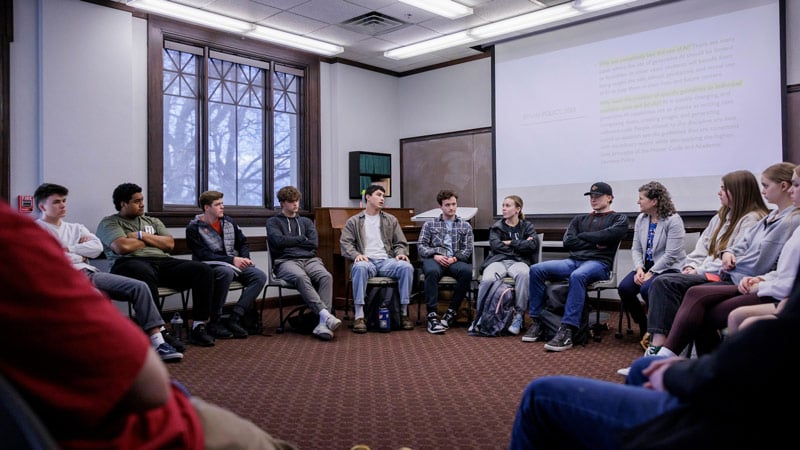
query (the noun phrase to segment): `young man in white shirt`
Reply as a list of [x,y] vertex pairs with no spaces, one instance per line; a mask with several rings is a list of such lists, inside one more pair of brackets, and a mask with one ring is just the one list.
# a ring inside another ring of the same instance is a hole
[[354,333],[367,333],[367,328],[364,313],[365,295],[368,277],[377,276],[397,278],[401,307],[401,325],[404,330],[414,329],[414,325],[408,316],[408,307],[412,285],[414,269],[408,258],[409,250],[408,243],[396,217],[383,211],[385,190],[381,185],[371,185],[365,191],[366,209],[348,219],[342,231],[340,241],[342,255],[353,262],[351,270],[355,311],[355,318],[353,329]]

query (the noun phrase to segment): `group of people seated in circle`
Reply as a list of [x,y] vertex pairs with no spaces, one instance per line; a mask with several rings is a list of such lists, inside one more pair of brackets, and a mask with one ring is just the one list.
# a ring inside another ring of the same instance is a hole
[[[671,227],[669,218],[677,216],[665,190],[653,197],[648,189],[640,191],[641,212],[634,228],[633,256],[635,268],[619,285],[620,297],[642,329],[650,335],[645,355],[620,372],[626,375],[625,384],[563,375],[543,377],[532,381],[524,391],[512,430],[510,449],[584,449],[763,448],[783,445],[794,437],[794,419],[788,415],[764,413],[771,410],[788,410],[800,401],[800,389],[786,381],[787,370],[798,362],[797,342],[800,323],[800,215],[800,166],[783,162],[765,168],[758,181],[749,171],[734,171],[723,176],[719,194],[721,206],[702,233],[693,251],[682,257],[683,226]],[[638,291],[646,306],[646,314],[636,295]]]
[[[690,253],[686,254],[684,225],[666,187],[655,180],[640,187],[631,251],[634,269],[623,278],[618,287],[621,302],[650,341],[644,355],[625,370],[625,384],[560,375],[533,380],[523,393],[511,434],[510,448],[710,448],[777,445],[792,434],[792,415],[772,413],[777,405],[795,405],[800,391],[781,379],[799,358],[795,346],[800,318],[800,166],[784,162],[767,167],[757,179],[749,170],[724,174],[718,194],[721,204]],[[186,235],[192,260],[171,257],[174,240],[160,220],[145,215],[142,188],[132,183],[119,184],[111,196],[117,212],[102,219],[94,234],[81,224],[65,222],[67,187],[45,182],[35,192],[35,204],[40,213],[37,226],[18,220],[6,205],[0,205],[4,222],[27,238],[47,230],[56,240],[44,244],[41,258],[15,241],[14,256],[56,270],[68,263],[48,256],[61,250],[80,275],[68,276],[58,292],[41,283],[34,286],[37,300],[26,309],[9,299],[22,294],[30,269],[20,270],[20,283],[7,276],[9,298],[2,307],[31,318],[45,299],[70,296],[87,316],[87,331],[76,331],[70,318],[61,331],[92,337],[112,324],[87,281],[110,297],[131,302],[138,323],[150,340],[121,329],[116,335],[148,357],[143,366],[165,372],[151,360],[181,361],[183,344],[168,332],[155,303],[159,286],[193,290],[190,343],[212,347],[216,339],[248,337],[241,321],[266,283],[266,274],[252,262],[243,232],[225,212],[221,192],[205,191],[197,201],[202,211],[187,226]],[[592,211],[572,218],[563,239],[566,260],[537,261],[538,241],[533,223],[524,219],[522,198],[512,195],[502,199],[502,217],[490,228],[490,252],[483,264],[479,293],[497,276],[515,279],[516,305],[509,332],[527,342],[543,342],[541,315],[545,302],[547,281],[568,280],[569,288],[560,328],[543,346],[550,352],[569,350],[583,311],[587,285],[608,277],[620,242],[628,232],[628,218],[612,210],[613,188],[606,182],[595,182],[586,193]],[[414,272],[408,244],[396,218],[383,211],[385,190],[376,184],[365,191],[366,209],[347,220],[340,242],[343,255],[351,261],[356,333],[366,333],[365,296],[369,277],[385,276],[397,279],[402,329],[415,328],[408,315]],[[425,284],[427,331],[439,335],[451,328],[472,280],[473,232],[469,223],[456,215],[458,194],[444,189],[436,196],[443,214],[422,226],[418,247]],[[313,221],[298,215],[300,192],[290,185],[277,192],[282,211],[267,221],[267,234],[276,274],[292,283],[320,320],[312,333],[319,339],[330,340],[341,323],[332,311],[332,277],[316,255],[317,237]],[[458,284],[445,312],[439,315],[438,284],[444,275],[452,276]],[[178,407],[204,417],[220,417],[216,407],[186,397]],[[232,279],[245,287],[229,316],[222,312]],[[90,261],[102,252],[113,262],[110,272],[99,271]],[[117,368],[131,378],[142,364],[138,360]],[[253,441],[273,439],[248,423]],[[3,237],[10,250],[17,236],[7,232]],[[51,321],[46,314],[41,320],[56,328],[64,316]],[[77,361],[85,351],[76,348],[70,351]],[[181,389],[158,383],[173,394]]]

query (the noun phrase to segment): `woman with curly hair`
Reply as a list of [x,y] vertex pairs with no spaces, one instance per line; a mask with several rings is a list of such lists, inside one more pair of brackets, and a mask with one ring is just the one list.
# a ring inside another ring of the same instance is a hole
[[652,181],[639,187],[639,198],[637,202],[641,211],[635,222],[632,249],[631,251],[634,269],[621,281],[618,287],[619,296],[625,308],[640,328],[640,337],[647,331],[647,319],[637,295],[641,295],[645,303],[649,302],[648,290],[655,277],[667,273],[676,273],[680,271],[686,257],[684,246],[684,222],[677,212],[667,189],[664,185],[656,181]]

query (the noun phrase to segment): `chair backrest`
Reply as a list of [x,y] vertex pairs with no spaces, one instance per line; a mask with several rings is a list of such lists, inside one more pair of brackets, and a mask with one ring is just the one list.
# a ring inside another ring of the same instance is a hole
[[293,286],[288,282],[280,278],[275,274],[273,261],[270,250],[269,246],[269,242],[268,238],[265,238],[266,244],[266,248],[265,252],[266,256],[266,268],[268,279],[267,286],[284,287],[292,288]]
[[611,270],[609,276],[606,280],[601,280],[593,283],[588,286],[586,290],[598,290],[613,289],[617,287],[617,282],[618,262],[620,250],[621,242],[617,246],[617,250],[615,253],[613,261]]
[[42,450],[58,448],[53,438],[35,413],[12,385],[0,374],[0,440],[3,448]]
[[537,260],[533,263],[537,263],[542,262],[543,254],[543,249],[544,233],[539,233],[537,234],[538,244],[538,253]]
[[691,232],[689,233],[685,233],[684,242],[684,248],[687,255],[689,254],[694,250],[701,233],[699,232]]

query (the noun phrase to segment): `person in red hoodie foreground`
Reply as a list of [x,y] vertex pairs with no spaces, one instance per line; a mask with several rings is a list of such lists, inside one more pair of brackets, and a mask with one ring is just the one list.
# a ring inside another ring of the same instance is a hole
[[166,367],[154,350],[147,337],[79,272],[73,269],[56,240],[29,218],[15,212],[0,200],[0,246],[3,250],[0,266],[0,315],[3,325],[0,329],[0,372],[19,392],[61,448],[156,449],[293,449],[292,445],[274,438],[251,422],[229,411],[192,396],[178,383],[171,380]]

